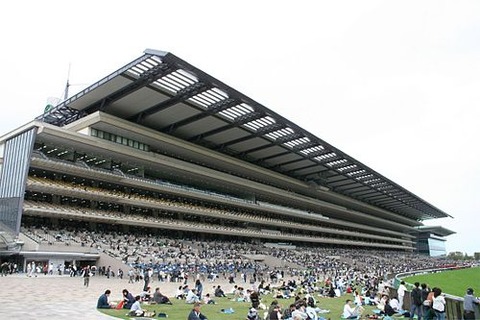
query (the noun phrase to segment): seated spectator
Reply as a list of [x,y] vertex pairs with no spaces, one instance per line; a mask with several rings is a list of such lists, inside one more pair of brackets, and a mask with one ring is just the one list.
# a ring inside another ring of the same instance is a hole
[[260,318],[258,314],[258,311],[254,308],[250,308],[247,315],[246,320],[260,320]]
[[195,290],[196,289],[188,289],[188,291],[185,299],[187,304],[192,304],[200,302],[200,298],[196,295]]
[[139,295],[135,297],[135,301],[132,305],[128,314],[130,316],[134,316],[143,317],[145,313],[145,311],[141,308],[141,304],[140,303],[141,298]]
[[355,290],[354,293],[354,304],[358,306],[364,305],[363,304],[363,299],[361,295],[358,291],[359,290]]
[[219,284],[216,288],[214,293],[215,297],[224,297],[226,296],[224,292],[221,288]]
[[212,299],[211,298],[209,293],[208,293],[204,296],[204,300],[203,298],[205,304],[215,304],[215,301]]
[[200,309],[201,305],[198,301],[196,304],[195,302],[192,310],[189,314],[187,320],[207,320],[207,317],[200,312]]
[[357,319],[358,317],[361,313],[361,306],[357,306],[355,307],[352,300],[348,299],[347,299],[345,304],[344,307],[342,317],[346,319]]
[[268,314],[270,314],[278,305],[279,304],[277,300],[273,300],[270,305],[268,309]]
[[155,290],[153,297],[153,302],[157,304],[172,304],[168,297],[164,295],[160,292],[160,288],[157,287]]
[[314,308],[308,305],[305,309],[305,313],[306,313],[308,317],[307,319],[312,320],[318,320],[318,316]]
[[97,308],[108,309],[112,308],[113,306],[110,304],[109,299],[111,292],[110,290],[106,290],[104,294],[103,294],[98,298],[97,307]]
[[274,299],[282,299],[287,298],[289,297],[285,297],[283,293],[279,290],[278,289],[274,289],[273,296]]
[[398,300],[395,296],[393,297],[392,297],[388,303],[392,308],[395,312],[399,312],[400,310],[400,305]]
[[337,295],[336,294],[333,286],[331,286],[328,291],[328,297],[333,298]]
[[391,304],[386,304],[383,313],[384,314],[388,316],[393,316],[397,311],[394,310],[390,305]]
[[234,297],[235,301],[241,302],[245,301],[244,296],[244,288],[239,286],[235,286],[234,293]]
[[273,310],[269,312],[268,317],[267,319],[272,320],[272,319],[277,320],[282,319],[282,317],[280,305],[276,304],[277,305],[273,305]]
[[283,319],[292,319],[292,314],[296,309],[296,305],[294,304],[290,304],[289,308],[285,308],[282,315],[283,317]]
[[298,303],[295,308],[291,313],[291,318],[294,319],[298,319],[305,320],[309,317],[308,316],[306,312],[306,307],[305,303]]
[[378,302],[376,306],[379,310],[384,311],[385,307],[385,305],[389,304],[389,300],[388,295],[382,295],[380,299],[378,299]]
[[311,294],[306,294],[305,297],[306,302],[307,306],[314,308],[315,308],[316,304],[316,302],[314,298]]
[[152,298],[151,289],[148,285],[147,287],[146,290],[141,292],[140,295],[142,301],[150,301]]
[[185,290],[181,287],[183,286],[179,286],[176,292],[175,298],[178,299],[185,299],[186,293],[185,295]]
[[123,301],[124,301],[123,308],[126,309],[130,309],[135,302],[135,298],[127,289],[123,289],[122,291]]

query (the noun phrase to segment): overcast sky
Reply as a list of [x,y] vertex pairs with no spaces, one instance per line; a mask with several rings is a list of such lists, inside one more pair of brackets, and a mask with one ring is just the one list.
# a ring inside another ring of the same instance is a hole
[[147,48],[169,51],[304,128],[454,217],[424,223],[430,225],[441,225],[458,233],[447,238],[447,251],[480,252],[480,245],[471,239],[478,233],[477,217],[480,210],[480,107],[480,1],[170,1],[45,1],[10,1],[3,7],[0,19],[2,48],[0,52],[0,96],[1,106],[0,129],[2,134],[28,122],[42,113],[49,96],[62,97],[70,64],[71,95],[136,58]]

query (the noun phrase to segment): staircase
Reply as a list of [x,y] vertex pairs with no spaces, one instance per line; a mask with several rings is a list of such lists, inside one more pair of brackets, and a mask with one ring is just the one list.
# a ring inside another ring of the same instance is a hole
[[5,230],[0,230],[0,252],[1,252],[5,254],[11,254],[18,253],[22,247],[23,243],[22,241],[21,241],[11,233]]

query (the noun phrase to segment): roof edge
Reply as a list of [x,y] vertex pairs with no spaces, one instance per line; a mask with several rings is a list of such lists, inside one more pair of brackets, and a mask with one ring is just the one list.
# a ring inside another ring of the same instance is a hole
[[154,55],[162,57],[163,57],[170,53],[168,52],[159,50],[151,49],[148,48],[144,50],[144,54],[147,54]]

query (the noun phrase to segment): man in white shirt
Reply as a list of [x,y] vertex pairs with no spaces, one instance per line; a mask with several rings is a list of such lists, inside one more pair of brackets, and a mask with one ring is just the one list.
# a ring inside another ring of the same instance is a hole
[[401,281],[401,283],[397,290],[399,305],[399,309],[402,310],[403,310],[403,304],[405,292],[407,291],[407,289],[404,281]]
[[399,302],[396,297],[392,297],[392,298],[389,303],[392,308],[395,312],[397,312],[401,309],[400,306]]
[[345,304],[344,307],[342,316],[346,319],[357,319],[361,312],[360,310],[360,306],[354,307],[353,301],[349,299],[347,299]]
[[201,301],[200,300],[200,299],[196,294],[194,289],[189,289],[186,296],[186,300],[185,302],[189,304],[193,304]]
[[140,316],[140,317],[144,315],[144,311],[141,307],[141,306],[140,302],[141,298],[138,294],[135,298],[135,302],[133,303],[131,307],[128,315],[131,316]]

